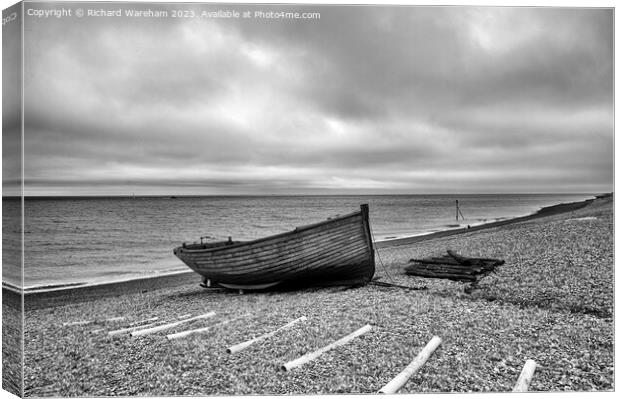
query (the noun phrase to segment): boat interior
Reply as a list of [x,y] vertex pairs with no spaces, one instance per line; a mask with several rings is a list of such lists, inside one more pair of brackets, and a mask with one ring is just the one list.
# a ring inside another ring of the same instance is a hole
[[182,247],[185,249],[195,250],[198,249],[207,249],[223,247],[242,243],[242,241],[227,240],[227,241],[210,242],[196,243],[187,244],[189,243],[183,243]]

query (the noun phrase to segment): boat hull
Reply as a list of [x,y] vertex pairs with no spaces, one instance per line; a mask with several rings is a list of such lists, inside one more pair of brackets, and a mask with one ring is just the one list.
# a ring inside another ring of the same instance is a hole
[[199,244],[174,248],[174,254],[193,270],[212,283],[233,286],[253,286],[281,284],[323,285],[346,284],[362,284],[371,280],[375,270],[374,251],[369,226],[367,205],[363,205],[359,212],[311,225],[298,228],[293,231],[253,241],[204,248]]

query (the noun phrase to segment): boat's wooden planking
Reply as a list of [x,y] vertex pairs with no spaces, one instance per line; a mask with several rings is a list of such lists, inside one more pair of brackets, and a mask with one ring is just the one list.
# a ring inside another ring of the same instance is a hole
[[230,266],[235,266],[238,271],[242,272],[246,268],[243,266],[249,266],[250,269],[256,267],[257,262],[264,263],[272,263],[293,256],[297,258],[301,256],[311,256],[315,253],[329,252],[332,247],[338,248],[343,252],[359,247],[367,247],[361,235],[361,229],[357,232],[335,233],[330,235],[307,237],[300,240],[293,238],[290,243],[282,242],[277,246],[263,251],[257,251],[253,254],[241,253],[237,257],[225,255],[220,257],[219,254],[200,254],[202,253],[191,254],[193,260],[199,263],[212,263],[216,264],[220,267],[226,269]]
[[311,243],[323,244],[333,241],[348,241],[355,240],[365,245],[364,240],[360,239],[360,235],[364,235],[360,225],[352,225],[318,234],[293,234],[286,240],[279,240],[275,243],[263,242],[259,245],[255,245],[250,248],[238,248],[236,250],[212,252],[206,251],[200,251],[184,252],[190,255],[194,254],[199,259],[216,259],[221,262],[231,260],[236,263],[243,260],[253,260],[259,257],[267,257],[271,255],[276,256],[283,251],[290,252],[295,252]]
[[346,232],[351,230],[352,227],[360,226],[361,215],[359,213],[337,221],[327,221],[330,223],[324,223],[311,228],[304,227],[296,230],[270,237],[263,238],[258,240],[227,246],[222,246],[214,248],[200,249],[183,249],[182,252],[187,254],[192,253],[210,254],[224,257],[227,254],[234,257],[246,253],[255,254],[255,251],[261,251],[273,248],[280,247],[283,242],[290,246],[291,238],[296,238],[300,240],[309,236],[320,235],[325,231],[330,232],[342,231]]

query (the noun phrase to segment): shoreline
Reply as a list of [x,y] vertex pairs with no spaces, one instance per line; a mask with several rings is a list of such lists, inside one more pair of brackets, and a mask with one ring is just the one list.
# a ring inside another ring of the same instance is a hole
[[[171,277],[180,274],[184,274],[188,272],[188,270],[173,270],[171,271],[157,272],[147,277],[136,274],[132,275],[132,277],[109,280],[97,280],[89,282],[72,282],[44,285],[37,285],[25,287],[23,289],[26,294],[35,293],[57,291],[71,289],[83,288],[120,283],[125,283],[129,281],[151,279],[161,277]],[[13,291],[18,292],[22,290],[21,288],[11,283],[2,281],[3,287]]]
[[197,285],[200,281],[199,276],[189,269],[187,272],[128,280],[89,285],[74,286],[44,291],[26,291],[22,293],[9,288],[3,284],[2,290],[3,300],[10,304],[20,304],[23,296],[25,310],[58,306],[69,303],[74,303],[114,296],[135,293],[144,293],[164,288],[174,287],[193,283]]
[[[145,292],[162,288],[194,283],[198,284],[200,280],[199,276],[190,270],[166,274],[132,279],[99,283],[70,284],[51,287],[49,289],[33,287],[29,289],[21,290],[17,287],[9,283],[3,282],[2,286],[3,296],[15,296],[10,302],[13,303],[23,295],[25,300],[29,302],[27,307],[54,306],[60,303],[85,300],[123,293]],[[493,228],[555,215],[581,209],[598,200],[613,197],[613,193],[606,193],[587,200],[569,203],[563,203],[545,207],[530,215],[506,219],[465,228],[450,229],[426,234],[380,241],[375,242],[375,248],[385,248],[410,244]]]
[[375,248],[382,248],[403,245],[407,245],[423,241],[441,238],[469,232],[473,232],[506,225],[522,222],[569,212],[583,208],[600,199],[611,198],[614,193],[605,193],[607,194],[596,195],[595,198],[569,203],[562,203],[541,208],[537,211],[528,215],[509,218],[473,226],[469,228],[460,228],[445,230],[418,235],[379,241],[375,242]]

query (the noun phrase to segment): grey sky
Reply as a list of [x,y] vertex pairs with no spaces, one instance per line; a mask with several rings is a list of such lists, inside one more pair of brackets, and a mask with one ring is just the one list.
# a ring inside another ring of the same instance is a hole
[[[101,18],[26,18],[25,85],[25,173],[27,194],[230,194],[532,192],[611,192],[613,182],[612,11],[608,9],[465,7],[209,6],[193,5],[186,10],[279,10],[321,12],[320,20]],[[177,10],[179,5],[81,4],[83,8]]]

